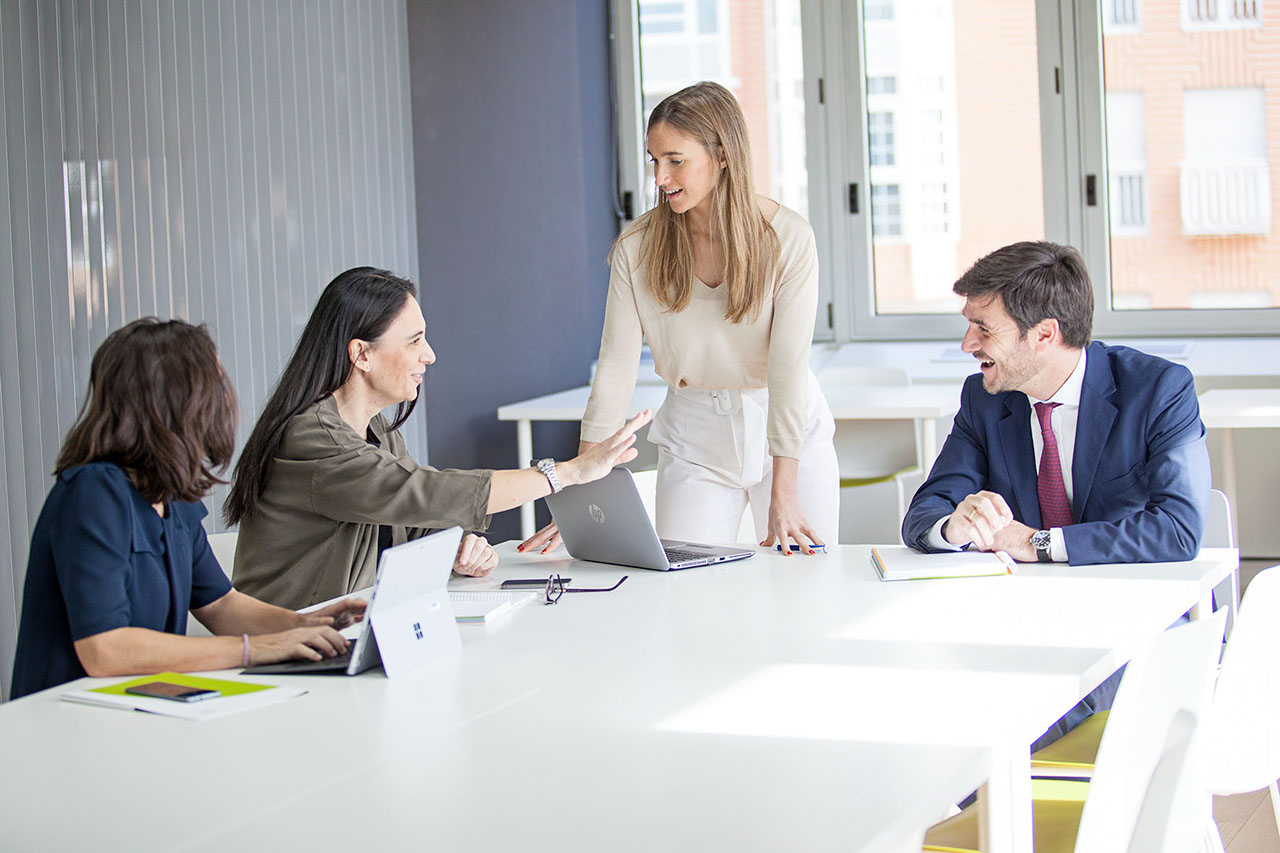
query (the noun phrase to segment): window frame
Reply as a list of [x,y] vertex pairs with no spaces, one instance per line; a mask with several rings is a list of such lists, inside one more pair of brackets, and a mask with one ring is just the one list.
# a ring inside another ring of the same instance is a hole
[[[1096,306],[1095,337],[1241,337],[1273,335],[1280,326],[1280,308],[1113,309],[1110,282],[1110,171],[1107,164],[1103,64],[1104,0],[1035,0],[1045,238],[1079,247],[1093,276]],[[865,57],[865,42],[860,0],[801,0],[810,221],[817,237],[822,286],[814,341],[899,340],[917,341],[958,340],[966,326],[958,314],[876,314],[875,307],[867,105]],[[643,159],[638,12],[636,0],[609,0],[614,11],[619,193],[636,193],[636,212],[646,184]],[[1092,177],[1096,204],[1086,205],[1086,188]],[[903,174],[900,187],[912,181]]]

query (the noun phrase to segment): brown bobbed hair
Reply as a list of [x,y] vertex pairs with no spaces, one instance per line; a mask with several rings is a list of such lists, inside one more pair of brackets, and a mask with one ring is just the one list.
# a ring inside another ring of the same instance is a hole
[[237,409],[235,393],[219,362],[216,347],[206,327],[177,320],[162,321],[153,316],[134,321],[110,334],[93,356],[87,396],[59,452],[55,476],[71,467],[94,462],[110,462],[122,467],[143,496],[152,504],[167,500],[198,501],[216,484],[224,482],[217,476],[230,462],[234,449]]
[[1083,258],[1074,247],[1043,241],[1025,241],[1008,245],[981,258],[954,284],[953,291],[962,297],[998,295],[1024,338],[1030,329],[1045,319],[1057,319],[1064,345],[1073,349],[1084,349],[1091,341],[1094,300],[1092,283]]
[[[755,320],[770,293],[769,279],[780,255],[780,242],[772,226],[761,213],[755,191],[746,121],[740,106],[728,88],[713,82],[699,82],[667,97],[654,108],[647,125],[646,134],[661,122],[697,140],[714,160],[723,158],[725,165],[712,192],[711,235],[722,250],[725,260],[724,286],[728,295],[725,319],[735,324]],[[647,285],[656,302],[675,314],[690,305],[694,275],[693,242],[687,217],[673,212],[662,190],[657,190],[657,204],[620,235],[610,255],[624,238],[638,230],[645,232],[640,257],[647,265]]]

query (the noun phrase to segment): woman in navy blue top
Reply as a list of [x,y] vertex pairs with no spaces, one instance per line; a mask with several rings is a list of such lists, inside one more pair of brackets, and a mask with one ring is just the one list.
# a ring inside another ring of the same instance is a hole
[[[59,454],[55,485],[46,499],[32,536],[11,692],[14,698],[82,677],[216,669],[301,658],[316,660],[345,652],[348,643],[335,629],[363,616],[364,603],[352,598],[307,616],[266,604],[233,589],[211,551],[201,522],[207,511],[201,502],[233,455],[236,397],[219,363],[215,346],[204,327],[146,317],[111,334],[93,357],[88,397]],[[185,637],[188,610],[216,636]]]

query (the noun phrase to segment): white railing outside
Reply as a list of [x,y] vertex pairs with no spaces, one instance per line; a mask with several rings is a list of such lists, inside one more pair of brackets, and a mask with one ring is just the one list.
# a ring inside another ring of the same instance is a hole
[[1269,169],[1265,159],[1224,163],[1183,163],[1181,167],[1181,217],[1183,233],[1189,235],[1266,235],[1270,231],[1271,203]]

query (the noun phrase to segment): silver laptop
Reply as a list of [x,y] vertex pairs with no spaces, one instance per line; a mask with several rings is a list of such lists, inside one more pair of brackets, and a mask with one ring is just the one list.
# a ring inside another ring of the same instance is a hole
[[630,471],[624,468],[616,468],[603,478],[594,482],[570,487],[545,499],[570,555],[577,559],[662,571],[682,569],[751,557],[755,549],[739,546],[717,546],[659,539],[644,507]]
[[351,641],[348,653],[319,661],[300,660],[254,666],[242,670],[242,675],[343,673],[355,676],[381,663],[388,677],[415,669],[434,658],[459,648],[460,638],[448,595],[447,584],[462,536],[462,528],[454,527],[385,550],[381,555],[373,592],[358,637]]

